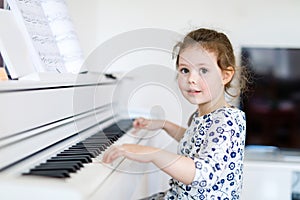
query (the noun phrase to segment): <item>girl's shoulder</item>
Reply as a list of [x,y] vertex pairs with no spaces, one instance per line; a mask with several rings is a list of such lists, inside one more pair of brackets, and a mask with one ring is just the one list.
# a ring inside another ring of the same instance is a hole
[[222,107],[216,110],[211,112],[210,114],[213,115],[218,115],[223,114],[227,116],[228,115],[233,115],[231,116],[240,115],[245,115],[244,111],[243,111],[240,109],[234,106],[226,106]]
[[230,118],[234,119],[239,118],[245,119],[245,112],[240,109],[234,106],[223,106],[225,107],[221,107],[207,114],[202,116],[198,116],[198,112],[196,112],[193,114],[193,118],[195,119],[202,120],[218,118]]
[[210,120],[213,121],[217,122],[218,121],[223,121],[230,126],[233,126],[234,124],[237,126],[241,126],[239,125],[245,126],[246,122],[245,113],[240,109],[236,107],[230,106],[231,107],[226,107],[220,108],[211,113]]

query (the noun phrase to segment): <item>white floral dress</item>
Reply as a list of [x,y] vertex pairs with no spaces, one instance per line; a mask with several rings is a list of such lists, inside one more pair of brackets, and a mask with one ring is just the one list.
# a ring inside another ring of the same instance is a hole
[[222,107],[208,114],[199,117],[197,112],[194,114],[192,122],[190,126],[186,131],[178,146],[178,154],[190,157],[195,162],[196,172],[193,182],[189,185],[186,185],[174,179],[169,180],[171,188],[164,194],[164,199],[170,200],[174,199],[183,200],[199,199],[212,200],[235,200],[240,199],[243,179],[243,161],[245,141],[246,127],[245,115],[243,111],[233,107]]

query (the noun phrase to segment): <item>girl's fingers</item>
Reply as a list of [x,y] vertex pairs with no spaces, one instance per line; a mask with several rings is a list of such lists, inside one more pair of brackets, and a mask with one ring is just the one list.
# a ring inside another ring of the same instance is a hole
[[143,118],[137,118],[133,123],[134,128],[143,128],[145,125],[145,119]]
[[133,127],[136,129],[140,129],[155,130],[163,128],[165,122],[161,120],[153,120],[142,118],[137,118],[133,123]]
[[119,146],[113,145],[115,146],[111,146],[105,153],[102,159],[103,162],[106,163],[110,163],[112,162],[121,156],[125,155],[124,154],[124,149],[120,146]]
[[122,156],[123,156],[131,160],[134,160],[140,162],[150,162],[153,157],[154,154],[153,153],[157,152],[157,149],[152,147],[145,146],[134,144],[122,144],[124,145],[117,146],[113,146],[107,150],[103,157],[102,162],[107,164],[111,163],[118,158]]

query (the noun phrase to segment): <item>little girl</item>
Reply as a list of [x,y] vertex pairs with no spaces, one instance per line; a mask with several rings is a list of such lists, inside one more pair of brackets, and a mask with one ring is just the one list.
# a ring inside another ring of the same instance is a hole
[[[244,112],[228,103],[226,94],[232,97],[237,97],[244,88],[246,80],[245,73],[238,71],[236,64],[232,46],[226,35],[213,30],[205,29],[199,29],[189,33],[182,42],[178,43],[174,49],[178,54],[176,58],[176,67],[178,71],[178,85],[183,95],[189,102],[198,106],[197,110],[193,113],[189,121],[189,127],[186,129],[168,121],[139,118],[134,121],[133,126],[137,129],[144,129],[153,130],[162,129],[179,142],[177,153],[168,152],[162,149],[134,144],[126,144],[111,147],[103,157],[103,163],[110,163],[120,156],[140,162],[151,162],[172,177],[169,191],[156,194],[145,199],[206,199],[225,200],[240,199],[243,179],[243,161],[246,127]],[[236,85],[233,89],[233,77],[237,77]],[[238,93],[231,94],[237,88]]]

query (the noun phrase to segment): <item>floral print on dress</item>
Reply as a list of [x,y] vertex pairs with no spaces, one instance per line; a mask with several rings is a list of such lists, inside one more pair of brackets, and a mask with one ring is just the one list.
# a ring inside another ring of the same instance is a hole
[[243,111],[233,107],[223,107],[208,114],[199,117],[197,112],[194,114],[192,122],[190,126],[186,131],[178,146],[178,153],[187,157],[189,157],[194,160],[196,171],[194,179],[190,185],[186,185],[174,179],[170,179],[170,185],[171,187],[166,194],[165,199],[170,199],[187,200],[194,199],[217,200],[236,200],[240,199],[243,179],[243,162],[245,142],[246,126],[245,115]]

